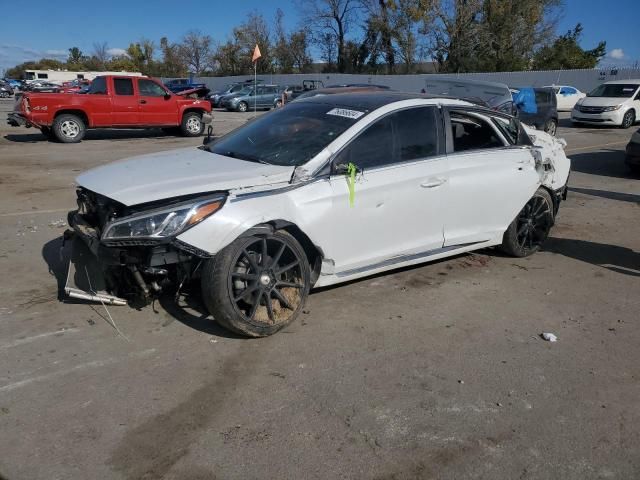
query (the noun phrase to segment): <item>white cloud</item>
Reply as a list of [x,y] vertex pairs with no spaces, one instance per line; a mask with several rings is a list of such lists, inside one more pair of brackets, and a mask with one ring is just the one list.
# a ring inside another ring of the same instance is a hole
[[623,59],[625,56],[623,49],[619,48],[615,48],[609,52],[607,56],[610,58],[618,60]]
[[67,58],[68,54],[68,51],[62,50],[57,50],[53,49],[55,50],[48,50],[44,51],[44,55],[48,57],[61,58]]
[[127,55],[126,50],[125,50],[121,48],[110,48],[106,51],[108,55],[113,57]]

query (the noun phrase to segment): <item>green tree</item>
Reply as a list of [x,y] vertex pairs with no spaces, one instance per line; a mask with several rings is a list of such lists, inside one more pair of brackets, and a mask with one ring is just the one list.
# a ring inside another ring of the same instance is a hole
[[69,53],[68,59],[67,62],[69,64],[78,64],[82,61],[83,57],[83,53],[79,48],[74,46],[68,49]]
[[573,30],[569,30],[566,34],[559,37],[550,45],[543,47],[537,51],[533,59],[533,68],[539,70],[572,69],[590,69],[595,67],[604,56],[606,52],[606,42],[601,40],[594,49],[588,50],[584,50],[579,44],[583,29],[582,25],[578,23]]

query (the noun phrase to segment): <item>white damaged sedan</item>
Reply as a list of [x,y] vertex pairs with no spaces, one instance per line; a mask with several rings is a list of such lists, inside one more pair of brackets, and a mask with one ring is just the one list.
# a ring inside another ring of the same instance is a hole
[[459,99],[390,92],[313,96],[265,115],[204,146],[135,157],[91,170],[77,177],[78,209],[69,214],[70,229],[65,238],[75,237],[74,248],[85,248],[86,254],[73,256],[74,261],[89,258],[97,269],[76,268],[76,279],[86,274],[89,288],[66,287],[69,296],[118,304],[135,296],[148,299],[168,288],[199,277],[204,303],[216,321],[229,329],[252,337],[272,334],[297,318],[311,289],[352,280],[389,270],[493,246],[519,258],[537,251],[548,236],[561,200],[566,198],[570,162],[564,153],[562,141],[525,127],[514,118]]

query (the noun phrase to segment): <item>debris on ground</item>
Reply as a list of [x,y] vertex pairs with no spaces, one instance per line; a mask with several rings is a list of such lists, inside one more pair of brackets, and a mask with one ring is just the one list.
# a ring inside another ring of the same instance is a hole
[[545,333],[547,332],[543,333],[542,332],[541,337],[545,340],[551,342],[556,342],[557,340],[557,336],[552,333]]
[[63,228],[67,226],[67,225],[66,221],[62,219],[58,219],[58,220],[51,221],[48,225],[49,227],[54,228]]

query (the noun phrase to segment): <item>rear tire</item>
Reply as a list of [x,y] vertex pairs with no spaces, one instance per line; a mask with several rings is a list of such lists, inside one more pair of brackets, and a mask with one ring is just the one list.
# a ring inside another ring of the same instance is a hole
[[231,331],[250,337],[261,337],[273,334],[293,322],[302,310],[310,289],[310,268],[304,251],[297,240],[285,231],[276,231],[272,233],[248,235],[238,238],[205,263],[202,275],[202,298],[208,310],[219,324]]
[[181,125],[180,130],[183,136],[190,137],[194,137],[202,135],[204,128],[204,123],[202,122],[202,118],[200,114],[195,112],[187,112],[183,117]]
[[538,251],[548,236],[550,229],[554,222],[554,209],[552,199],[548,191],[540,187],[525,205],[504,233],[501,249],[506,253],[515,257],[526,257]]
[[52,127],[53,134],[57,140],[63,143],[78,143],[83,139],[86,132],[86,126],[83,120],[76,115],[70,114],[63,114],[55,117]]

